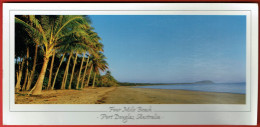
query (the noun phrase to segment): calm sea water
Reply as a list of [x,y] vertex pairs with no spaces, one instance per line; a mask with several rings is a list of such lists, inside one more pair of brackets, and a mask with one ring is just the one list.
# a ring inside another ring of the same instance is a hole
[[214,84],[190,84],[172,85],[161,85],[143,86],[137,86],[134,88],[144,88],[161,89],[170,89],[185,90],[200,91],[213,92],[217,92],[232,93],[245,94],[246,92],[246,84],[244,83],[216,83]]

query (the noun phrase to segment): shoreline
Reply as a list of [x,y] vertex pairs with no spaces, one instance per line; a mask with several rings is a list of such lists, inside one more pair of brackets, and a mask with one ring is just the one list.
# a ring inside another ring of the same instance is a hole
[[134,88],[131,86],[120,86],[118,87],[97,87],[93,89],[91,88],[87,88],[80,90],[63,90],[43,91],[43,95],[37,97],[33,96],[27,96],[25,92],[20,92],[19,94],[15,94],[15,104],[245,104],[245,94],[225,93],[211,92],[207,92],[184,90],[161,89],[143,88]]
[[[140,88],[143,89],[152,89],[165,90],[176,90],[189,91],[193,91],[204,92],[217,93],[223,93],[234,94],[247,95],[242,93],[237,93],[223,92],[215,92],[207,91],[193,90],[177,89],[167,89],[153,88]],[[133,88],[136,88],[134,87],[130,86]],[[120,87],[121,87],[121,86],[120,85]]]
[[164,89],[142,88],[134,88],[130,86],[126,86],[122,87],[118,87],[115,91],[110,93],[106,96],[107,100],[106,100],[105,104],[245,104],[245,94],[231,93],[209,92],[200,91],[184,90]]

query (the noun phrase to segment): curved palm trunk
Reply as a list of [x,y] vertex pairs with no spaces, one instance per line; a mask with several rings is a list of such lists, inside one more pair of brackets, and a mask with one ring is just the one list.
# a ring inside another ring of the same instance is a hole
[[70,54],[66,67],[64,74],[62,83],[61,88],[61,89],[65,89],[67,78],[67,72],[68,74],[70,60],[73,54],[74,53],[70,53]]
[[28,83],[26,89],[27,91],[30,90],[31,86],[31,84],[34,78],[34,74],[36,66],[37,56],[38,46],[36,43],[35,50],[35,54],[34,59],[33,66],[32,70],[28,79]]
[[92,87],[93,89],[95,86],[95,84],[96,72],[94,72],[94,77]]
[[19,70],[17,73],[17,81],[15,89],[15,92],[19,92],[21,88],[20,83],[21,83],[22,73],[23,68],[24,64],[25,59],[24,61],[23,59],[21,63],[20,63],[18,68]]
[[47,67],[49,61],[49,57],[44,57],[44,61],[40,74],[34,87],[31,92],[33,96],[34,95],[40,95],[42,90],[43,82],[45,75]]
[[83,84],[85,81],[86,73],[89,60],[89,56],[86,63],[86,65],[83,75],[81,84],[81,88],[84,88],[84,84]]
[[60,68],[64,58],[65,54],[63,54],[63,55],[58,68],[55,74],[55,75],[52,86],[51,90],[53,90],[55,85],[56,79]]
[[29,60],[28,62],[29,56],[29,48],[27,48],[27,51],[26,64],[27,65],[26,68],[25,78],[22,89],[24,91],[25,90],[28,78],[28,70]]
[[54,60],[55,58],[55,50],[52,57],[51,67],[50,68],[49,79],[47,87],[48,90],[51,89],[52,73]]
[[62,83],[61,89],[66,89],[66,86],[68,74],[69,67],[65,69],[67,70],[64,72],[64,75]]
[[[77,80],[76,88],[78,88],[79,83],[81,76],[81,72],[84,60],[86,52],[82,54],[84,55],[81,57],[83,57],[82,60],[80,68],[79,73]],[[82,85],[81,87],[83,88]]]
[[87,84],[86,82],[85,87],[88,86],[90,79],[91,74],[93,66],[93,64],[90,69],[90,71],[88,77]]
[[[76,63],[78,53],[76,51],[76,57],[75,55],[74,63],[72,71],[69,85],[68,89],[71,89],[71,84],[73,79],[74,71]],[[78,89],[78,87],[75,88]]]

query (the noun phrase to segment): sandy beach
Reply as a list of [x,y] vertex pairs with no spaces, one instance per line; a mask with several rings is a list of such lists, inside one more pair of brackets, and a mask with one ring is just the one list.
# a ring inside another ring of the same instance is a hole
[[109,92],[114,91],[115,89],[115,87],[102,87],[98,88],[93,88],[95,89],[90,88],[86,88],[82,90],[62,90],[42,91],[42,95],[40,96],[28,96],[27,93],[29,92],[22,92],[18,94],[15,94],[15,103],[18,104],[92,104],[99,103],[99,99],[100,99]]
[[110,104],[118,104],[122,103],[127,104],[245,104],[245,95],[241,94],[222,93],[208,92],[193,91],[181,90],[176,90],[156,89],[140,88],[122,87],[118,87],[116,90],[106,95],[105,98],[106,98],[105,103]]
[[15,103],[18,104],[245,104],[245,94],[218,93],[214,92],[204,92],[196,91],[178,90],[156,89],[141,88],[123,87],[102,87],[93,89],[91,88],[86,88],[82,90],[63,90],[43,91],[43,94],[40,96],[30,96],[26,95],[26,92],[20,93],[15,95]]

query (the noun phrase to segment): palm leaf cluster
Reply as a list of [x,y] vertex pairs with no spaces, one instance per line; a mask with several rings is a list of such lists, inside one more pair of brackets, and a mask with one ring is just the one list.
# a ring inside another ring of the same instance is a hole
[[[42,89],[50,90],[57,89],[73,89],[71,88],[80,89],[90,85],[90,80],[92,80],[92,87],[96,86],[94,82],[103,83],[95,80],[101,80],[103,76],[100,75],[100,71],[105,71],[108,69],[108,65],[105,59],[103,45],[100,41],[101,39],[95,31],[91,24],[90,18],[88,16],[74,15],[17,15],[15,18],[15,41],[16,49],[15,53],[16,69],[16,83],[15,87],[17,92],[24,90],[30,91],[30,94],[35,95],[41,94]],[[95,78],[97,74],[98,78]],[[116,80],[114,80],[114,81],[116,85]]]

